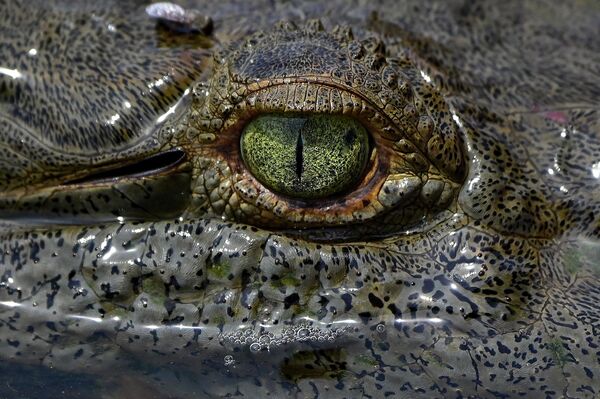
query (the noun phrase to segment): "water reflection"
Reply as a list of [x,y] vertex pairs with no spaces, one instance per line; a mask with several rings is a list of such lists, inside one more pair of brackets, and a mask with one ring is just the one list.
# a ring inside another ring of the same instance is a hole
[[597,163],[592,164],[591,171],[593,177],[597,179],[600,179],[600,161],[596,162]]
[[16,69],[11,69],[3,67],[0,67],[0,74],[7,76],[13,79],[22,79],[24,78],[23,74]]

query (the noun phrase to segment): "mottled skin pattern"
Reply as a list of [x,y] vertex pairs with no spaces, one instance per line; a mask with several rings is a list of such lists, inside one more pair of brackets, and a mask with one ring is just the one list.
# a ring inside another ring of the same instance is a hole
[[[146,16],[141,2],[69,6],[60,1],[32,3],[0,0],[0,217],[0,355],[7,384],[0,384],[1,396],[40,397],[27,376],[46,374],[43,395],[70,390],[107,397],[232,397],[569,398],[600,397],[600,113],[600,11],[594,2],[486,3],[459,2],[382,4],[356,2],[251,4],[224,1],[180,3],[214,18],[214,30],[210,36],[175,33]],[[357,119],[370,131],[374,149],[365,178],[349,193],[318,202],[286,198],[269,191],[247,171],[239,155],[239,135],[245,124],[258,114],[279,113],[343,114]],[[106,179],[115,169],[170,149],[186,153],[185,161],[154,173]]]

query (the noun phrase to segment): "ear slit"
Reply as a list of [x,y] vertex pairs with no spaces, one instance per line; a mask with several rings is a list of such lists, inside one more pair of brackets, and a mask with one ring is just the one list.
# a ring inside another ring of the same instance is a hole
[[160,173],[172,168],[182,163],[186,158],[186,153],[182,150],[176,149],[156,154],[127,165],[121,165],[111,169],[107,169],[65,182],[64,185],[78,185],[82,184],[103,182],[115,180],[126,177],[140,177],[152,175]]

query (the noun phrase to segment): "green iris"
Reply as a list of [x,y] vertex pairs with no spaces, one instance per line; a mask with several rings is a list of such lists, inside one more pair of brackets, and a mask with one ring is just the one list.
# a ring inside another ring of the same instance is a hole
[[256,118],[246,125],[241,138],[241,151],[243,159],[252,174],[264,185],[274,191],[287,196],[308,199],[322,198],[347,190],[361,178],[369,158],[369,136],[365,128],[358,121],[345,116],[321,114],[309,115],[298,114],[290,116],[268,114]]

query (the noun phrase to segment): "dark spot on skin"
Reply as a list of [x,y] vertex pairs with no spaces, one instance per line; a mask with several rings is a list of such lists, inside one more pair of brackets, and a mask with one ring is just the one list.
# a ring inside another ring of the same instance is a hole
[[378,297],[372,293],[369,293],[368,298],[370,303],[375,307],[379,308],[383,308],[384,304],[382,300]]
[[344,311],[347,312],[351,309],[352,309],[352,297],[350,294],[346,293],[342,294],[341,298],[344,302],[345,306]]
[[500,341],[497,341],[497,345],[499,352],[504,354],[508,354],[511,352],[510,348],[509,348],[501,343]]
[[434,287],[433,281],[430,279],[425,279],[423,282],[423,286],[422,291],[424,294],[431,293],[429,292],[433,291]]
[[363,324],[367,325],[370,321],[372,316],[370,312],[362,312],[358,314],[358,315],[361,320]]
[[74,354],[73,358],[76,359],[77,359],[83,355],[83,349],[79,348],[81,349],[78,349],[76,353]]
[[285,309],[289,309],[292,305],[295,305],[299,303],[299,297],[298,293],[294,293],[284,298],[284,307]]
[[588,377],[588,378],[592,379],[594,378],[594,374],[593,373],[588,367],[584,367],[585,372]]

